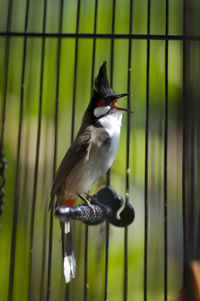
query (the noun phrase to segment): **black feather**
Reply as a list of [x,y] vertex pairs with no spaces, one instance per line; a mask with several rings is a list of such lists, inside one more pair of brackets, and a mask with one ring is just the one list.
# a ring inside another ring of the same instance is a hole
[[111,102],[115,99],[120,98],[127,95],[128,94],[118,94],[110,87],[107,75],[106,63],[105,60],[99,70],[98,76],[96,78],[94,82],[94,90],[93,88],[92,94],[95,99],[98,98],[102,98],[108,101],[109,102]]

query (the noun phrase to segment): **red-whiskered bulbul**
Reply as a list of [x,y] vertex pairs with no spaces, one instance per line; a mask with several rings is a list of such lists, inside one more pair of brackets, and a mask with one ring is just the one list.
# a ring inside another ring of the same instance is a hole
[[[127,93],[123,94],[116,94],[109,85],[106,68],[106,61],[100,67],[98,75],[94,82],[94,86],[92,90],[92,96],[89,104],[84,114],[81,126],[74,141],[66,153],[57,171],[51,192],[51,198],[50,207],[53,206],[54,197],[56,196],[58,206],[62,205],[73,206],[77,198],[87,193],[92,185],[104,174],[109,170],[116,156],[119,144],[120,133],[122,118],[122,112],[130,110],[118,107],[116,103],[119,98],[129,95]],[[71,278],[75,276],[75,271],[76,265],[73,251],[72,234],[72,226],[70,221],[62,223],[62,235],[64,272],[66,283],[70,282]]]

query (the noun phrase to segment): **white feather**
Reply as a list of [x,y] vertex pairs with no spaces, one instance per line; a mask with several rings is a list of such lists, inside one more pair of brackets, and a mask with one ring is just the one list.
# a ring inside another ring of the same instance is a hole
[[100,124],[102,125],[104,129],[108,132],[112,139],[113,135],[115,135],[119,137],[121,128],[122,116],[122,112],[116,110],[111,113],[113,114],[110,114],[106,115],[99,119]]
[[109,106],[103,106],[101,107],[97,107],[94,109],[94,113],[95,117],[99,118],[100,117],[108,113],[111,109],[111,107]]
[[[75,278],[76,264],[74,254],[74,252],[72,252],[71,255],[67,256],[68,255],[64,255],[63,266],[64,274],[66,283],[69,283],[73,277],[74,278]],[[64,223],[64,230],[65,234],[70,233],[71,231],[71,225],[70,221],[68,221]]]
[[99,121],[104,128],[108,133],[111,139],[111,143],[109,151],[109,154],[106,155],[107,159],[107,168],[108,170],[111,166],[116,156],[118,150],[119,144],[120,135],[122,118],[122,112],[118,111],[113,111],[113,113],[111,114],[109,114],[101,118]]
[[64,259],[63,266],[64,270],[64,274],[66,283],[69,283],[73,277],[74,278],[75,278],[76,264],[74,254],[73,252],[70,256],[65,256]]
[[64,230],[65,234],[69,233],[70,231],[70,222],[65,222],[64,225]]

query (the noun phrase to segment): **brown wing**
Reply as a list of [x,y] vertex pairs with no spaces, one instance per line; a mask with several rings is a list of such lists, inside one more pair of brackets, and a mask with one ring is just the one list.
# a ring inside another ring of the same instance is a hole
[[66,153],[58,169],[55,177],[54,180],[51,192],[51,198],[49,206],[49,208],[52,208],[54,201],[55,196],[59,191],[67,176],[70,172],[74,166],[76,164],[83,158],[88,156],[90,149],[91,133],[92,129],[89,127],[81,134],[83,135],[78,135]]

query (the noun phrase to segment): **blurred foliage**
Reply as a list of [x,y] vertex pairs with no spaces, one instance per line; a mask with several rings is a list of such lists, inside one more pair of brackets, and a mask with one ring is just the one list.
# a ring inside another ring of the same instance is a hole
[[[17,231],[16,259],[14,281],[14,301],[28,299],[28,279],[30,252],[33,252],[32,281],[31,288],[32,300],[44,300],[46,294],[49,216],[47,209],[53,174],[54,139],[57,68],[57,38],[45,38],[45,55],[42,94],[42,120],[34,231],[33,251],[29,249],[31,207],[33,194],[40,84],[42,38],[28,36],[27,41],[25,68],[25,80],[22,92],[24,96],[22,137],[20,159],[20,186],[19,211]],[[135,209],[136,219],[128,230],[129,300],[143,300],[144,224],[145,125],[146,103],[146,66],[147,42],[144,40],[132,39],[131,69],[128,71],[128,40],[117,38],[114,42],[114,55],[113,88],[118,92],[126,92],[128,73],[131,72],[131,107],[134,113],[131,117],[130,163],[130,199]],[[151,40],[150,45],[150,71],[149,178],[149,231],[148,254],[148,301],[163,300],[164,241],[163,202],[164,166],[165,66],[165,41]],[[182,43],[178,41],[169,41],[168,89],[169,93],[168,175],[168,192],[169,214],[168,225],[169,259],[168,264],[169,298],[177,296],[181,285],[182,247],[181,190],[181,136],[180,117],[182,90]],[[8,165],[6,172],[6,201],[3,215],[1,219],[0,240],[1,244],[0,251],[0,300],[7,300],[9,275],[10,255],[15,187],[16,161],[19,120],[24,37],[11,37],[10,42],[5,141],[5,152]],[[75,50],[75,38],[63,38],[61,42],[59,88],[58,139],[57,165],[60,162],[71,141],[71,129]],[[88,289],[89,300],[94,301],[103,300],[104,291],[105,253],[105,240],[104,225],[89,228]],[[79,127],[83,113],[90,99],[93,39],[78,39],[78,58],[75,113],[75,134]],[[122,300],[123,286],[123,248],[124,230],[111,227],[110,239],[108,283],[108,300]],[[62,269],[59,222],[54,221],[51,291],[51,300],[64,300],[65,286]],[[77,278],[72,281],[71,300],[81,300],[83,295],[84,225],[75,223],[75,254],[77,261]],[[126,116],[125,113],[119,150],[111,172],[111,184],[121,195],[125,196],[126,154]],[[151,34],[165,34],[165,0],[151,0]],[[110,33],[112,24],[112,1],[102,0],[98,2],[97,33]],[[147,0],[134,0],[133,11],[133,33],[145,34],[147,26]],[[92,33],[94,26],[94,18],[95,0],[81,1],[80,12],[79,32]],[[38,32],[42,31],[43,15],[43,0],[30,0],[28,20],[28,31]],[[116,16],[115,33],[129,33],[129,0],[116,0]],[[169,34],[182,34],[182,0],[170,1],[169,10]],[[110,76],[111,44],[110,39],[96,39],[95,76],[104,59],[108,62],[108,70]],[[11,24],[11,31],[24,31],[26,0],[13,0],[13,10]],[[63,32],[76,32],[76,19],[77,1],[64,1]],[[57,32],[59,21],[59,1],[49,0],[47,6],[46,32]],[[0,99],[2,103],[4,93],[5,73],[4,65],[6,36],[0,36]],[[8,1],[0,0],[0,30],[6,31]],[[105,181],[105,177],[91,189],[95,192]],[[44,279],[40,277],[44,267]],[[43,262],[43,251],[46,256]]]

